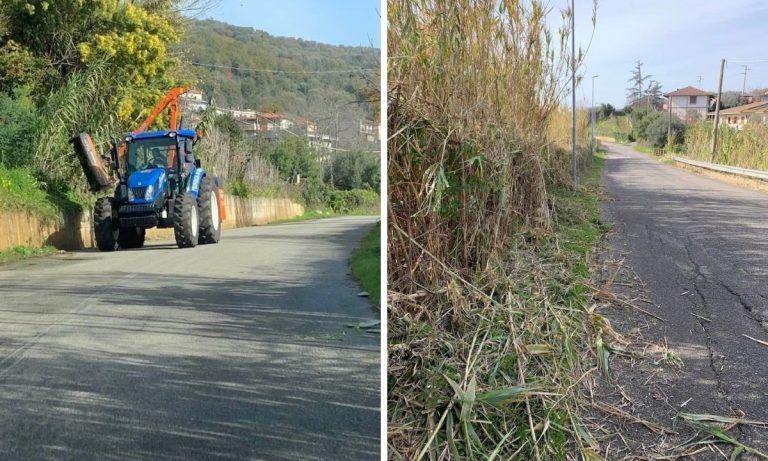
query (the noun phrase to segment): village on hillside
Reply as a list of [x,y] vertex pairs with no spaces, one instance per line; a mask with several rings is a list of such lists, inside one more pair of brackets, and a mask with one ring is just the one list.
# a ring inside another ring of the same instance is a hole
[[[221,114],[226,114],[232,117],[246,136],[271,141],[277,140],[280,136],[289,135],[305,137],[310,148],[314,149],[321,157],[335,151],[345,151],[350,146],[363,147],[367,150],[378,150],[382,127],[372,120],[364,119],[359,119],[357,132],[341,136],[332,124],[329,129],[324,130],[320,128],[318,122],[304,118],[246,108],[217,108],[216,113]],[[208,109],[209,103],[205,98],[202,91],[194,89],[181,96],[184,107],[188,112],[201,114]],[[331,134],[330,130],[337,131]]]

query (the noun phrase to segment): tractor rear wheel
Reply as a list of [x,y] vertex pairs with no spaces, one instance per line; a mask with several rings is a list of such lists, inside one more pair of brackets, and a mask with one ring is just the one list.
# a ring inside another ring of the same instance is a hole
[[141,248],[144,246],[146,229],[137,227],[128,227],[126,228],[120,228],[119,231],[118,242],[121,249],[128,249]]
[[197,246],[200,226],[199,219],[197,201],[196,197],[190,193],[186,192],[175,199],[173,212],[174,214],[174,233],[176,242],[179,248],[185,248]]
[[114,206],[112,197],[104,197],[98,199],[95,205],[93,215],[94,229],[94,233],[97,246],[100,251],[107,252],[115,251],[117,247],[119,236],[119,228],[116,215],[113,210]]
[[199,233],[199,244],[214,244],[219,242],[221,233],[221,222],[218,198],[216,193],[214,180],[205,175],[202,180],[198,199],[199,205],[200,228]]

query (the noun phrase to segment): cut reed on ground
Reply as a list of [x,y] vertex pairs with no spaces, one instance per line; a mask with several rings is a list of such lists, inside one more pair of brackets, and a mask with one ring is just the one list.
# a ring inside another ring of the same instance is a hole
[[[608,352],[615,337],[607,322],[588,308],[589,254],[602,230],[593,183],[586,181],[576,193],[569,188],[570,154],[563,144],[570,141],[570,115],[560,110],[569,60],[567,26],[553,34],[547,29],[545,6],[535,1],[455,0],[389,0],[388,7],[389,88],[388,143],[388,280],[389,284],[388,445],[389,459],[599,459],[600,445],[580,420],[583,397]],[[585,113],[577,118],[579,143],[588,146]],[[595,172],[586,149],[581,150],[579,162],[582,172]],[[566,26],[571,12],[561,13]]]

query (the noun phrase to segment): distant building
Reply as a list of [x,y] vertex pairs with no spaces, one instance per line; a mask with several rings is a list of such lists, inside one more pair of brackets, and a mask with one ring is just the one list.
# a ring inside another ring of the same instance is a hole
[[729,127],[741,130],[748,121],[768,122],[768,99],[764,95],[764,100],[757,101],[752,103],[720,110],[720,121]]
[[379,131],[378,127],[375,122],[368,120],[361,120],[359,126],[359,132],[362,138],[366,141],[370,143],[375,143],[379,141]]
[[204,112],[208,107],[208,102],[205,101],[203,92],[198,90],[192,90],[180,96],[180,100],[183,106],[188,110],[195,112]]
[[238,124],[246,135],[272,141],[284,135],[306,137],[309,146],[317,151],[320,156],[334,149],[337,139],[329,135],[320,133],[317,122],[302,118],[294,118],[271,112],[259,112],[253,111],[252,115],[237,117]]
[[[709,111],[713,94],[690,86],[688,86],[663,95],[667,98],[667,104],[671,104],[671,112],[687,123],[688,122],[705,119]],[[669,106],[666,106],[667,111]]]
[[193,89],[182,95],[181,97],[185,99],[199,101],[203,101],[203,92],[199,90],[195,90]]

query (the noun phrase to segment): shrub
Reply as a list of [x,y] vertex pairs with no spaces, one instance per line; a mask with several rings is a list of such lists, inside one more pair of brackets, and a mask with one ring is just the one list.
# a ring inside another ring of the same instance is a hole
[[[649,145],[653,147],[662,147],[667,145],[668,127],[669,121],[667,117],[655,117],[648,125],[645,130],[645,138]],[[673,145],[682,145],[685,126],[681,120],[673,115],[671,123],[671,141]]]
[[34,161],[33,152],[36,141],[36,133],[39,123],[39,119],[28,88],[15,89],[10,95],[0,94],[0,164],[9,167],[20,167],[32,165]]
[[320,208],[325,207],[328,193],[328,188],[319,177],[314,177],[306,180],[303,184],[301,190],[301,197],[306,207]]
[[378,214],[380,206],[380,195],[370,190],[356,189],[355,190],[343,191],[335,190],[328,193],[328,198],[326,204],[329,209],[338,214]]

